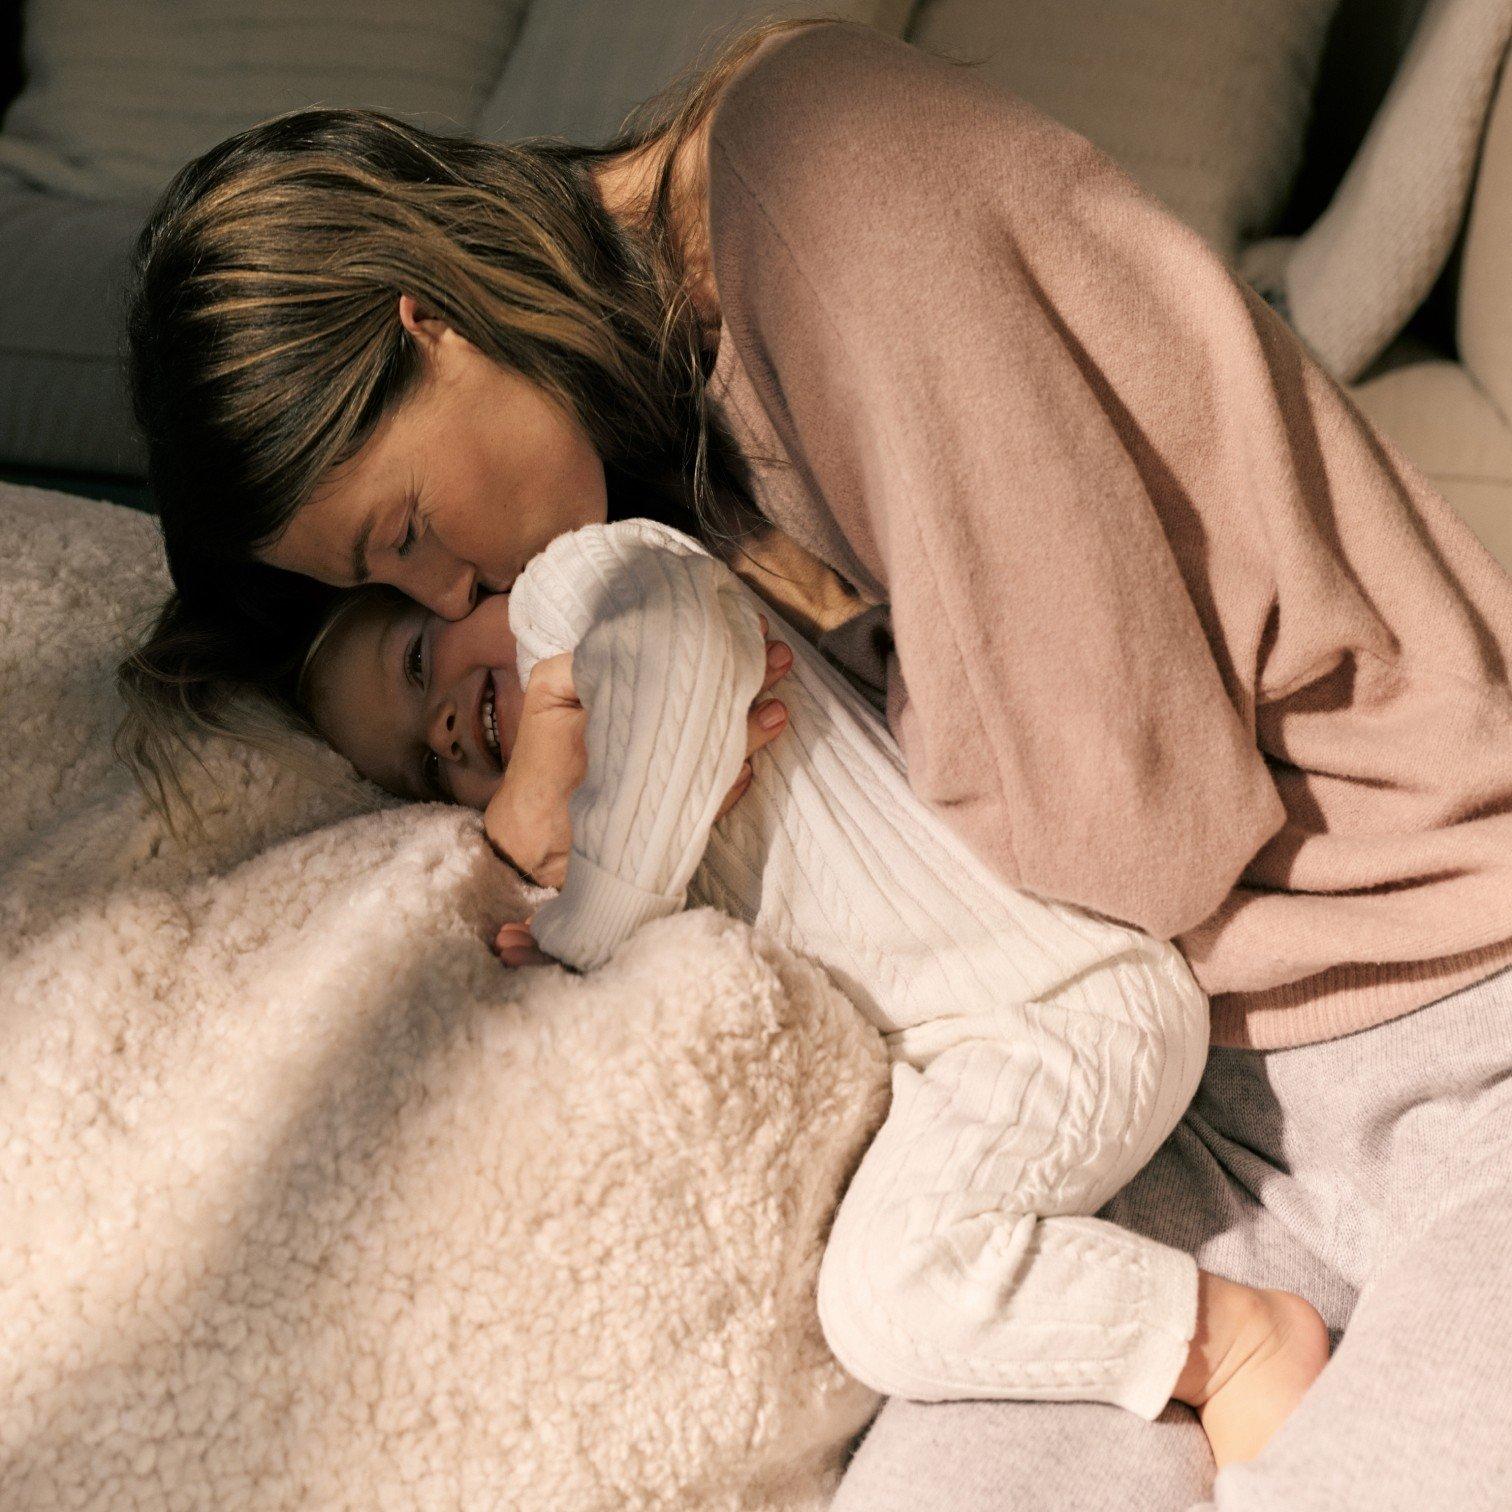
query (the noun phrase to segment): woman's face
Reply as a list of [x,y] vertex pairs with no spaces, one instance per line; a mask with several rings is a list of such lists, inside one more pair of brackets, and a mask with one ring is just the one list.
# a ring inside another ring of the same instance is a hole
[[485,595],[464,619],[449,622],[393,595],[372,593],[345,612],[322,641],[309,672],[309,712],[319,731],[366,777],[400,797],[423,801],[453,802],[484,810],[500,783],[514,743],[523,696],[515,667],[515,643],[508,622],[508,594]]
[[327,476],[279,537],[258,555],[272,565],[342,586],[371,580],[390,584],[447,620],[467,616],[478,593],[508,590],[525,563],[559,534],[608,517],[602,460],[578,420],[537,386],[491,360],[439,319],[421,315],[411,295],[399,297],[399,318],[419,347],[425,374],[417,390],[386,419],[353,458]]

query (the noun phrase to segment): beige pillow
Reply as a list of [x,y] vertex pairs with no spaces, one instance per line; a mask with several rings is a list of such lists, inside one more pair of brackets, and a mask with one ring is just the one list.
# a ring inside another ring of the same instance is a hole
[[1244,241],[1269,229],[1282,208],[1296,172],[1325,35],[1337,0],[1008,0],[925,0],[907,37],[921,46],[957,57],[985,58],[979,72],[1092,140],[1232,262]]
[[344,0],[240,0],[234,4],[177,3],[173,0],[27,0],[23,34],[25,84],[0,129],[0,166],[41,187],[93,200],[148,206],[179,166],[220,140],[268,116],[314,104],[376,107],[433,130],[465,131],[496,80],[527,0]]

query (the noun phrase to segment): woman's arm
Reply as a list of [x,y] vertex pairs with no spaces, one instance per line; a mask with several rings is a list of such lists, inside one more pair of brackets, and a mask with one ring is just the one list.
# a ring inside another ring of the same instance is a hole
[[538,908],[530,927],[542,951],[582,970],[599,965],[637,928],[684,906],[688,881],[706,849],[710,829],[746,755],[748,705],[766,676],[764,640],[757,609],[733,575],[687,537],[645,520],[582,528],[558,538],[531,563],[512,591],[510,614],[523,681],[538,658],[571,645],[573,682],[585,711],[586,775],[569,800],[572,847],[561,892]]
[[[813,501],[813,535],[838,535],[890,606],[897,658],[887,712],[918,796],[1009,882],[1172,938],[1210,916],[1286,814],[1254,734],[1254,681],[1274,586],[1273,549],[1257,499],[1295,500],[1305,457],[1283,444],[1288,359],[1271,313],[1237,284],[1209,248],[1084,139],[974,75],[889,38],[847,25],[793,35],[735,78],[710,134],[710,231],[725,332],[803,486],[794,509]],[[1204,547],[1203,512],[1218,512],[1248,565],[1215,587]]]

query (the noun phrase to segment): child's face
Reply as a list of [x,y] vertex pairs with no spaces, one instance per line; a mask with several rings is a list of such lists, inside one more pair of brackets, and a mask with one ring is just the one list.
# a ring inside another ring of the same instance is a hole
[[[515,645],[508,621],[509,594],[485,595],[463,620],[446,621],[389,589],[375,588],[342,616],[322,642],[309,672],[308,711],[325,738],[367,777],[398,796],[425,801],[447,801],[483,810],[499,784],[515,738],[523,694],[515,670]],[[491,705],[496,717],[499,749],[492,747],[486,712]]]

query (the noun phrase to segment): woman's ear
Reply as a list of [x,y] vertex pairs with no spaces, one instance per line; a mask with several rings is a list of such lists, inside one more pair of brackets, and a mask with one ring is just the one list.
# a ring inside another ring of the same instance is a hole
[[449,329],[446,322],[439,317],[428,314],[412,295],[406,293],[399,296],[398,309],[401,326],[422,344],[439,340],[443,332]]
[[481,354],[442,317],[429,315],[412,295],[402,293],[399,297],[399,315],[402,326],[416,344],[427,370],[436,376],[454,374],[458,359],[468,363]]

